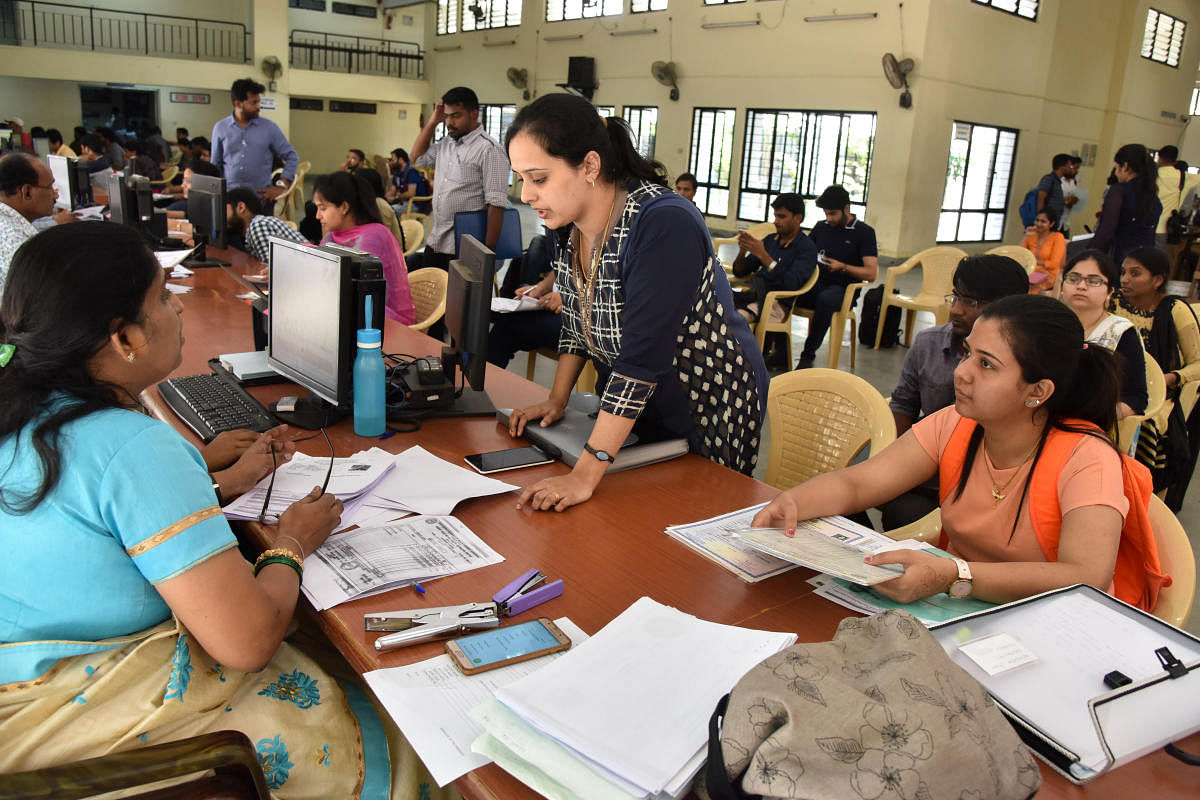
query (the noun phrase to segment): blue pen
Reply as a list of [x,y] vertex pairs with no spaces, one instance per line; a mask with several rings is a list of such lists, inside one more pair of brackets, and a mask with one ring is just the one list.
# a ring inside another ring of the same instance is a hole
[[418,583],[414,583],[413,586],[416,592],[420,595],[425,595],[426,591],[423,586]]

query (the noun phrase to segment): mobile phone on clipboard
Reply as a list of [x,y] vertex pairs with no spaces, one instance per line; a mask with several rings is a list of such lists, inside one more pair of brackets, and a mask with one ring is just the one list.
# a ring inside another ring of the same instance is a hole
[[515,469],[552,463],[555,459],[539,448],[533,445],[476,454],[466,456],[465,460],[473,469],[482,474],[487,474]]
[[463,674],[472,675],[568,649],[572,645],[569,637],[548,618],[541,618],[527,622],[493,629],[485,632],[448,641],[445,645],[446,651]]

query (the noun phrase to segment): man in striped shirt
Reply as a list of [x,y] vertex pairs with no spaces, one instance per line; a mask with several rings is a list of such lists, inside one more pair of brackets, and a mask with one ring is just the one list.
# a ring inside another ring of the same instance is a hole
[[[494,250],[500,235],[504,211],[508,206],[507,191],[511,167],[503,147],[482,128],[479,121],[479,103],[475,91],[465,87],[456,87],[445,93],[411,148],[412,163],[418,166],[435,166],[432,226],[419,262],[414,255],[409,268],[434,266],[445,269],[455,256],[454,215],[459,212],[487,211],[485,245]],[[444,121],[448,136],[432,143],[435,128]]]
[[244,239],[246,253],[266,265],[269,258],[269,237],[275,237],[300,243],[308,243],[307,239],[279,218],[258,213],[262,205],[257,193],[246,187],[239,187],[226,191],[227,231],[232,234],[240,234]]

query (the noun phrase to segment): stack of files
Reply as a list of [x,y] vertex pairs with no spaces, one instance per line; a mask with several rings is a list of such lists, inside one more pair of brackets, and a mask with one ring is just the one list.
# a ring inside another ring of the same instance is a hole
[[504,558],[485,543],[461,521],[451,516],[416,516],[379,527],[358,529],[330,537],[310,555],[305,558],[302,590],[315,609],[320,611],[346,601],[502,562]]
[[547,797],[604,800],[677,798],[687,793],[707,754],[708,720],[719,701],[750,668],[794,643],[797,635],[753,630],[707,622],[642,597],[594,636],[531,675],[496,690],[496,700],[479,705],[471,714],[486,731],[472,747]]
[[[376,447],[349,457],[335,459],[327,491],[341,499],[344,505],[341,528],[377,526],[412,513],[436,516],[449,515],[461,500],[513,491],[516,487],[442,460],[417,445],[397,455]],[[298,454],[276,470],[268,514],[277,516],[322,483],[329,466],[330,458]],[[268,475],[254,488],[223,509],[229,519],[257,520],[271,479]]]

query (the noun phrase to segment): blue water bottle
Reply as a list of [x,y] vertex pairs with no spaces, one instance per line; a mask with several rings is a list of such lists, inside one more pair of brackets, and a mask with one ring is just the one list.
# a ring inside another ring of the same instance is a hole
[[353,405],[354,431],[356,435],[376,437],[386,431],[385,396],[386,371],[382,355],[381,330],[373,328],[365,328],[357,331],[357,354],[353,369],[353,384],[354,400]]

